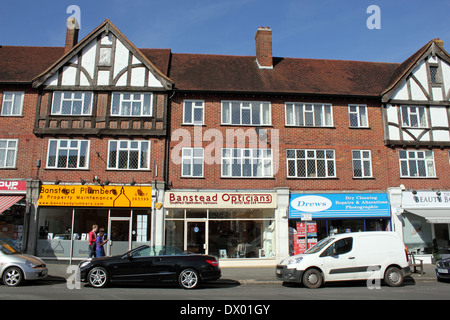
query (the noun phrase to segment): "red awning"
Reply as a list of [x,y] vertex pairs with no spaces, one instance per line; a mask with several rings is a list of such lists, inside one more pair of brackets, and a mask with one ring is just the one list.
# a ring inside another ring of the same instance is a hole
[[23,195],[21,196],[0,196],[0,214],[1,214],[24,197]]

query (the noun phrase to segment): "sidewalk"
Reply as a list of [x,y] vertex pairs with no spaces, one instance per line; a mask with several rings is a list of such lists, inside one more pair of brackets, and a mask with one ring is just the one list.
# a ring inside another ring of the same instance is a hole
[[[282,282],[276,279],[275,272],[275,267],[261,267],[257,268],[247,267],[243,268],[229,267],[222,267],[222,275],[221,280],[230,280],[237,281],[241,284],[281,284]],[[68,269],[69,263],[68,261],[45,261],[49,271],[48,279],[56,279],[61,280],[66,279],[71,275],[70,271],[75,269]],[[406,281],[436,281],[436,276],[434,270],[435,266],[431,264],[424,264],[424,274],[416,273],[412,273],[411,277],[406,279]],[[78,263],[73,262],[72,266],[76,266]]]

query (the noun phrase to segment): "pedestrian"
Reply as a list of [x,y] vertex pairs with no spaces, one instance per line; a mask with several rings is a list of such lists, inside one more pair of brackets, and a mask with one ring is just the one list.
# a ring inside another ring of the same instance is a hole
[[104,233],[102,229],[101,229],[96,239],[96,257],[101,257],[105,256],[105,252],[103,246],[107,243],[109,239],[104,240],[103,235],[104,237]]
[[88,237],[89,255],[89,259],[93,257],[96,257],[96,241],[97,235],[98,227],[99,226],[94,224],[92,227],[92,231],[89,232]]

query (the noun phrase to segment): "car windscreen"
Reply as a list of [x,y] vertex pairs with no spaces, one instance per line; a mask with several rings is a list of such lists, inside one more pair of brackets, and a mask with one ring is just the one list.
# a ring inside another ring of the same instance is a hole
[[0,243],[0,250],[3,254],[8,255],[17,254],[19,253],[15,248],[10,245],[6,243]]
[[318,242],[318,243],[303,253],[306,254],[310,254],[315,253],[320,251],[327,245],[335,239],[331,237],[327,237]]

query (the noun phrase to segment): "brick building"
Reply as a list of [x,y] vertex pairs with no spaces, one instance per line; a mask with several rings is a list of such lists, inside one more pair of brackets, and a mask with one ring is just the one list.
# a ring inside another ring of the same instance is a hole
[[[76,21],[69,21],[65,47],[0,47],[0,98],[2,102],[0,138],[1,184],[19,183],[16,189],[0,188],[3,198],[18,202],[4,212],[2,223],[13,228],[16,235],[6,234],[1,237],[18,240],[27,251],[44,257],[83,258],[87,256],[86,234],[94,222],[104,228],[114,241],[107,251],[112,254],[142,243],[174,245],[190,251],[219,255],[223,264],[275,264],[276,258],[297,252],[326,236],[338,232],[370,230],[393,230],[403,235],[405,220],[410,231],[426,227],[426,239],[403,237],[423,251],[437,236],[443,249],[448,238],[447,208],[442,200],[438,206],[414,208],[407,200],[410,194],[428,196],[431,191],[440,198],[449,197],[450,57],[439,40],[432,40],[402,64],[272,57],[272,29],[259,27],[255,36],[256,56],[232,56],[172,53],[169,49],[137,49],[108,19],[81,41],[77,40]],[[304,220],[308,220],[308,239],[305,244]]]

